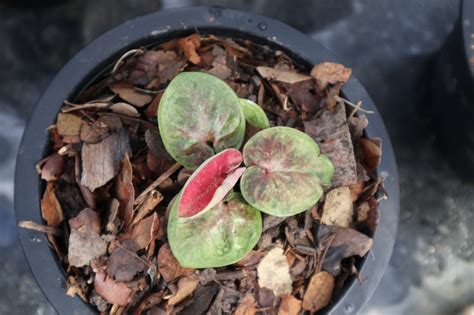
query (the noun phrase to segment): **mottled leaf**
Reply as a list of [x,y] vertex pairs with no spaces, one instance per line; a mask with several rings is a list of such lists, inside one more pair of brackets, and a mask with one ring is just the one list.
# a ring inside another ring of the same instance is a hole
[[261,129],[265,129],[270,127],[269,121],[264,111],[259,105],[255,103],[250,100],[244,99],[240,99],[240,101],[245,118],[247,122],[256,127]]
[[170,246],[174,255],[183,267],[202,268],[225,266],[236,262],[243,258],[255,245],[260,237],[262,224],[260,212],[247,204],[238,193],[230,193],[225,199],[212,208],[190,218],[183,218],[178,215],[178,202],[175,202],[171,210],[168,223],[168,237]]
[[329,185],[334,170],[332,164],[326,156],[320,155],[318,145],[307,135],[295,129],[286,127],[273,127],[259,132],[246,143],[243,151],[244,163],[248,167],[241,179],[241,192],[246,201],[261,211],[276,216],[290,216],[301,212],[311,207],[318,201],[322,194],[322,185]]
[[210,75],[196,72],[184,72],[175,77],[170,83],[161,99],[158,111],[158,118],[160,134],[167,152],[178,162],[189,169],[195,169],[208,158],[216,153],[228,148],[239,148],[243,140],[245,130],[245,121],[239,100],[230,87],[224,82]]

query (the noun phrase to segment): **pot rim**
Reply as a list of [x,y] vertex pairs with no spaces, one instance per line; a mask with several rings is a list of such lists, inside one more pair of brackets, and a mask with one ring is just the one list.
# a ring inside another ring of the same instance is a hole
[[[28,220],[43,222],[40,209],[41,191],[41,181],[35,169],[36,164],[48,150],[48,142],[47,127],[52,124],[64,100],[75,96],[127,50],[143,45],[154,44],[193,33],[210,34],[237,38],[242,37],[283,50],[293,58],[312,64],[316,64],[324,61],[341,62],[334,54],[306,35],[287,25],[267,17],[238,10],[215,7],[187,7],[156,12],[130,20],[105,33],[87,45],[66,64],[54,78],[38,102],[26,125],[18,152],[15,174],[15,192],[14,201],[17,221]],[[354,280],[348,283],[344,293],[324,311],[329,314],[356,314],[368,300],[377,286],[389,261],[396,237],[399,209],[399,186],[396,162],[391,142],[381,117],[369,95],[353,75],[342,90],[347,99],[362,101],[364,108],[376,112],[370,117],[369,126],[365,129],[369,136],[382,138],[383,154],[378,173],[384,180],[384,187],[391,197],[379,203],[380,221],[373,237],[374,243],[370,253],[365,257],[360,270],[361,279],[368,280],[361,283]],[[65,293],[65,274],[54,253],[49,246],[46,235],[25,229],[18,229],[23,251],[33,274],[42,291],[56,311],[61,314],[95,314],[95,310],[77,297],[68,297]],[[25,195],[23,187],[33,187]]]

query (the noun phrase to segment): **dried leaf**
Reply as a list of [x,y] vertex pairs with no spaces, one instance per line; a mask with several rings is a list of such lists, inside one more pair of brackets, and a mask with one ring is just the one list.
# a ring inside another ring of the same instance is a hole
[[283,249],[276,247],[267,253],[265,257],[260,262],[257,268],[258,276],[258,282],[259,286],[272,290],[276,296],[292,293],[292,280],[289,271],[289,267],[287,259],[283,254]]
[[359,114],[361,115],[349,117],[347,121],[348,121],[349,128],[354,139],[359,139],[363,134],[364,129],[368,126],[368,121],[367,117],[363,114]]
[[340,272],[340,263],[342,259],[356,255],[361,257],[365,256],[372,246],[373,242],[371,238],[353,229],[334,226],[329,226],[321,224],[318,230],[318,239],[323,240],[329,237],[333,237],[330,247],[327,251],[325,259],[323,263],[323,269],[336,275]]
[[353,202],[351,194],[351,190],[347,187],[340,187],[332,190],[326,195],[326,199],[324,204],[322,217],[320,222],[327,225],[334,225],[342,227],[348,227],[352,225],[353,219]]
[[316,86],[319,92],[323,91],[327,88],[328,84],[334,85],[338,83],[346,83],[351,75],[352,71],[350,68],[345,68],[343,65],[329,62],[324,62],[314,66],[311,72],[311,76],[316,79]]
[[381,140],[376,138],[372,139],[360,138],[359,143],[362,149],[364,157],[364,161],[370,171],[374,172],[380,163],[381,158],[382,154],[381,145]]
[[116,179],[116,196],[120,203],[119,210],[119,216],[124,222],[126,227],[133,221],[132,220],[134,213],[133,205],[135,200],[135,191],[133,183],[133,171],[132,166],[127,153],[125,155],[122,161],[121,166],[120,172]]
[[212,68],[207,72],[210,74],[217,77],[222,80],[226,80],[227,79],[232,75],[232,71],[227,65],[227,57],[224,53],[215,57],[212,63]]
[[71,114],[69,114],[59,113],[57,117],[56,125],[58,133],[62,136],[78,136],[80,133],[81,127],[83,122],[81,118],[75,115]]
[[304,310],[307,310],[312,312],[316,312],[320,310],[328,305],[331,299],[334,286],[334,278],[332,274],[328,272],[322,271],[313,275],[308,286],[304,295],[302,306]]
[[46,222],[49,227],[58,227],[62,222],[64,218],[63,211],[61,206],[55,194],[55,188],[53,182],[48,182],[41,202],[42,217]]
[[59,154],[55,153],[48,157],[41,169],[41,178],[44,180],[49,181],[53,181],[58,179],[62,173],[64,168],[65,162],[65,158]]
[[156,156],[162,159],[169,161],[174,161],[173,159],[166,150],[160,136],[158,132],[154,130],[148,129],[145,133],[145,140],[148,147],[151,152]]
[[328,156],[335,168],[335,172],[332,178],[332,187],[347,186],[358,182],[357,173],[357,166],[351,136],[346,121],[346,114],[344,104],[338,104],[333,112],[326,110],[318,117],[310,121],[304,121],[305,132],[313,138],[319,146],[322,153]]
[[129,103],[137,107],[142,107],[148,104],[152,101],[152,96],[139,91],[135,89],[133,85],[123,82],[115,82],[108,87],[115,93],[118,94],[120,98]]
[[[134,278],[136,274],[145,270],[147,266],[139,259],[131,253],[139,250],[139,248],[134,241],[124,241],[122,244],[123,248],[121,247],[116,247],[112,252],[107,262],[107,274],[111,277],[118,281],[130,281]],[[125,250],[125,248],[129,249],[129,251]]]
[[379,213],[377,203],[375,197],[371,197],[367,201],[362,203],[357,210],[357,222],[359,227],[366,228],[373,233],[374,233],[379,221]]
[[205,286],[199,286],[194,293],[193,299],[191,303],[183,309],[180,313],[180,315],[198,315],[206,313],[214,297],[218,293],[219,285],[215,283],[210,284]]
[[120,162],[123,158],[126,152],[130,152],[127,132],[123,131],[121,132],[112,134],[97,144],[84,144],[82,150],[81,156],[82,160],[82,173],[81,184],[93,191],[97,188],[104,185],[116,175],[120,165]]
[[296,298],[292,295],[287,294],[289,295],[286,295],[282,296],[282,300],[278,311],[278,315],[298,315],[300,312],[302,305],[302,301]]
[[171,297],[168,301],[168,305],[172,306],[178,304],[184,300],[194,292],[197,287],[199,283],[199,280],[197,276],[193,275],[181,278],[178,282],[178,290],[175,295]]
[[115,281],[104,273],[99,272],[95,274],[94,288],[97,293],[110,303],[115,304],[122,306],[126,306],[131,300],[133,290],[128,287],[125,283]]
[[242,259],[234,265],[241,267],[246,267],[246,268],[257,265],[260,261],[263,256],[265,256],[264,252],[252,250]]
[[139,56],[133,70],[130,74],[130,81],[135,84],[146,85],[158,77],[158,83],[163,84],[169,81],[177,74],[184,63],[173,50],[158,50],[160,51],[150,50]]
[[294,70],[290,70],[280,69],[263,66],[260,66],[256,68],[259,74],[264,78],[268,80],[273,80],[285,83],[292,84],[308,80],[312,80],[311,76],[300,73]]
[[69,264],[70,266],[81,267],[87,265],[89,265],[91,260],[98,258],[106,253],[107,249],[107,243],[96,233],[91,230],[86,226],[83,226],[78,229],[72,229],[69,237],[68,258]]
[[151,294],[143,299],[137,307],[133,313],[133,315],[136,315],[149,314],[144,312],[149,309],[150,309],[159,304],[162,300],[164,295],[164,291],[160,291]]
[[235,315],[255,315],[257,312],[256,303],[255,299],[252,294],[248,293],[239,301],[239,305],[235,311]]
[[91,231],[96,234],[100,234],[101,228],[101,222],[98,213],[91,209],[87,208],[80,212],[77,216],[69,220],[69,224],[71,228],[77,230],[84,226],[85,226]]
[[115,113],[117,113],[132,117],[140,117],[140,113],[138,112],[136,108],[129,104],[123,102],[119,102],[110,106],[110,109]]
[[159,228],[160,222],[156,213],[153,213],[152,215],[140,221],[134,228],[132,234],[132,240],[134,240],[138,246],[138,249],[142,249],[147,248],[150,243],[156,238]]
[[194,64],[199,64],[201,60],[201,57],[197,54],[196,49],[200,47],[201,43],[201,40],[199,35],[198,34],[194,34],[187,37],[179,39],[178,41],[178,45],[179,47],[183,52],[189,61]]
[[194,269],[182,268],[179,263],[173,255],[170,248],[168,244],[163,244],[160,249],[157,258],[157,262],[160,274],[167,283],[169,283],[178,278],[184,275],[191,275],[194,271]]

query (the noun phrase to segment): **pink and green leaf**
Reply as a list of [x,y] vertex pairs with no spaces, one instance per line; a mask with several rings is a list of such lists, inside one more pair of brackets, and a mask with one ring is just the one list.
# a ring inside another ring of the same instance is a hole
[[199,214],[213,207],[222,200],[234,186],[245,170],[245,167],[239,167],[242,163],[242,154],[236,149],[227,149],[208,159],[190,176],[182,190],[181,196],[178,207],[178,213],[180,217],[191,217]]
[[306,134],[293,128],[283,127],[273,127],[259,132],[246,143],[243,150],[244,163],[248,167],[241,179],[240,186],[243,197],[249,204],[263,212],[276,216],[290,216],[301,212],[313,206],[320,198],[323,192],[322,185],[329,185],[334,171],[334,167],[327,157],[320,154],[318,145]]
[[208,158],[221,151],[228,148],[241,148],[245,130],[245,118],[238,98],[232,89],[223,81],[211,75],[198,72],[182,72],[171,81],[161,99],[158,111],[158,123],[161,137],[167,152],[178,162],[189,169],[195,169]]
[[246,202],[239,193],[230,192],[225,199],[206,211],[189,218],[181,217],[178,212],[178,206],[179,202],[175,202],[170,212],[168,223],[168,238],[171,250],[181,266],[188,268],[209,268],[225,266],[238,262],[249,253],[259,240],[262,230],[262,224],[261,213]]
[[248,123],[260,129],[265,129],[270,127],[269,121],[265,113],[261,107],[257,104],[250,100],[246,99],[240,99],[240,101],[245,118]]

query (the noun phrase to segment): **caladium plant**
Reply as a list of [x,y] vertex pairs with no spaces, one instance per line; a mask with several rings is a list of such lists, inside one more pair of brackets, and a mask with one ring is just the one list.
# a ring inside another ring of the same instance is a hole
[[243,150],[244,163],[248,167],[241,179],[240,186],[243,197],[253,206],[263,212],[276,216],[288,216],[297,214],[313,206],[319,199],[323,192],[322,185],[329,185],[335,169],[326,155],[320,155],[319,148],[312,138],[300,131],[289,127],[274,127],[257,132],[246,144]]
[[225,266],[239,261],[256,245],[260,237],[262,229],[262,221],[260,212],[248,204],[239,193],[231,192],[220,202],[213,207],[191,218],[182,218],[178,212],[179,201],[175,202],[169,214],[167,235],[172,252],[183,267],[198,268],[205,268]]
[[246,99],[240,99],[240,101],[245,118],[247,122],[256,127],[260,129],[265,129],[270,127],[269,121],[265,113],[261,107],[257,104],[250,100]]
[[[168,221],[168,237],[171,250],[182,266],[194,268],[220,267],[234,263],[243,258],[258,242],[262,229],[261,212],[277,216],[290,216],[301,212],[316,204],[323,192],[322,186],[330,184],[334,169],[330,160],[319,152],[319,148],[312,138],[300,131],[286,127],[271,127],[265,113],[258,105],[248,100],[238,98],[225,82],[206,74],[198,73],[182,73],[175,78],[165,92],[159,106],[158,117],[161,136],[168,152],[180,163],[189,168],[196,169],[178,195],[171,208]],[[241,154],[239,150],[245,131],[245,121],[261,130],[247,141]],[[240,178],[240,193],[233,190]]]
[[223,81],[211,75],[198,72],[183,72],[175,77],[168,86],[160,101],[158,112],[158,124],[162,140],[167,151],[177,162],[190,169],[195,169],[208,158],[221,151],[228,148],[240,148],[244,137],[245,129],[245,118],[238,97],[230,87]]

